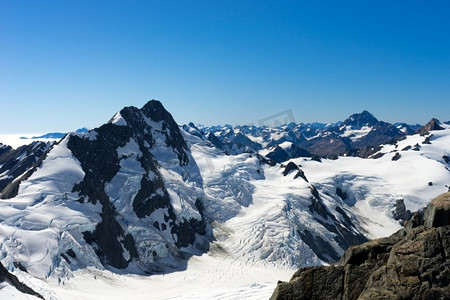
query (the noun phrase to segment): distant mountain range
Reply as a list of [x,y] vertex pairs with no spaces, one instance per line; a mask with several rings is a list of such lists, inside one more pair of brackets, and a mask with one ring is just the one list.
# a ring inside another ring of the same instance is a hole
[[[26,137],[21,137],[21,139],[60,139],[64,137],[67,133],[58,132],[55,132],[51,133],[47,133],[40,136],[35,136],[30,138]],[[78,133],[83,133],[88,132],[88,129],[84,127],[74,131]]]
[[339,155],[354,155],[368,152],[358,150],[366,149],[387,143],[394,142],[403,138],[407,135],[413,134],[423,126],[419,125],[410,125],[403,123],[392,124],[380,121],[367,111],[352,115],[344,121],[331,124],[316,123],[298,124],[292,123],[273,128],[264,126],[260,127],[254,126],[234,126],[229,125],[206,127],[190,123],[182,128],[192,134],[210,142],[215,146],[230,154],[255,153],[263,149],[270,152],[269,157],[278,162],[291,158],[316,155],[322,157],[335,158]]

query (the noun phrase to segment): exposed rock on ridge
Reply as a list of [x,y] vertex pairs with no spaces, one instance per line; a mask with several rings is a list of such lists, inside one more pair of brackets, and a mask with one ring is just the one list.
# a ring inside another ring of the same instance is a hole
[[31,168],[38,162],[40,157],[51,147],[51,143],[39,142],[34,142],[30,144],[22,146],[16,149],[12,149],[11,147],[0,145],[0,174],[4,175],[0,177],[0,192],[2,195],[0,198],[9,198],[16,195],[5,195],[9,192],[3,190],[18,177]]
[[44,299],[43,297],[28,286],[21,282],[19,280],[16,276],[8,272],[8,270],[4,267],[2,263],[0,261],[0,282],[7,281],[18,290],[23,293],[31,295],[40,298],[40,299]]
[[433,199],[425,212],[424,221],[417,212],[411,220],[407,222],[404,228],[389,237],[375,240],[356,246],[350,247],[343,256],[337,265],[305,268],[296,272],[288,283],[280,281],[271,299],[450,299],[450,191]]

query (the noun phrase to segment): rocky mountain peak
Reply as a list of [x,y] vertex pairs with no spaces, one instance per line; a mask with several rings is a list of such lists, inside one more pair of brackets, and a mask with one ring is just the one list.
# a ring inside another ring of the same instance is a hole
[[430,131],[435,130],[440,130],[445,129],[441,126],[442,124],[438,119],[434,118],[432,118],[428,123],[421,128],[415,132],[421,135],[425,135],[429,133]]
[[[125,107],[106,124],[85,134],[70,136],[67,145],[79,162],[85,174],[83,180],[74,186],[73,191],[79,193],[81,202],[89,201],[95,204],[99,202],[102,208],[101,219],[93,231],[82,232],[87,243],[98,247],[98,255],[104,265],[110,265],[116,268],[123,269],[133,262],[143,265],[148,269],[153,268],[159,258],[156,250],[144,248],[138,245],[148,243],[148,237],[142,238],[152,232],[154,239],[161,239],[161,246],[167,248],[175,247],[172,252],[182,256],[182,250],[175,250],[192,246],[198,239],[196,235],[205,235],[205,224],[197,207],[199,199],[187,196],[182,198],[187,215],[177,215],[168,188],[176,185],[178,194],[183,188],[183,182],[167,182],[159,168],[169,168],[175,172],[180,172],[187,178],[190,171],[195,172],[191,167],[184,169],[190,161],[186,143],[176,122],[159,101],[151,100],[143,108]],[[126,225],[137,221],[141,223],[144,217],[150,223],[145,234],[138,234],[135,229],[131,229]],[[135,191],[125,192],[119,192],[122,185],[134,186]]]
[[177,156],[181,165],[187,165],[189,162],[186,143],[177,124],[170,113],[164,107],[160,101],[155,100],[151,100],[140,109],[132,106],[124,108],[108,122],[117,126],[124,126],[128,127],[132,135],[138,143],[148,143],[147,146],[153,149],[161,149],[165,147],[170,147]]
[[141,109],[142,112],[148,117],[155,122],[165,121],[168,123],[176,123],[173,118],[171,114],[166,110],[160,101],[156,100],[152,100],[148,101]]
[[351,116],[342,123],[341,127],[351,126],[353,128],[357,128],[359,129],[365,126],[371,127],[378,123],[378,119],[377,119],[369,112],[365,110],[363,112],[359,113],[352,114]]

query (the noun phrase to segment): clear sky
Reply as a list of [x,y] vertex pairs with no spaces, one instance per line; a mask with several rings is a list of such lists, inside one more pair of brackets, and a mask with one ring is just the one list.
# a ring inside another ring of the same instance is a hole
[[208,125],[256,123],[260,119],[291,108],[297,122],[334,122],[366,109],[382,120],[393,122],[426,123],[432,116],[445,121],[450,120],[450,1],[382,1],[264,1],[229,0],[93,1],[30,1],[0,0],[0,81],[1,133],[67,131],[86,126],[91,128],[101,125],[124,106],[142,106],[150,99],[160,99],[180,125],[191,121]]

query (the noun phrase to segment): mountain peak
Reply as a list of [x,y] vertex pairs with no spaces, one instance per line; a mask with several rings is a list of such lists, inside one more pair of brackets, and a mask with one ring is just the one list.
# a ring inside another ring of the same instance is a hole
[[168,122],[172,123],[172,122],[176,124],[171,114],[166,110],[161,102],[157,100],[151,99],[153,100],[148,101],[141,109],[142,112],[153,121],[158,122],[164,120],[168,121]]
[[365,126],[371,127],[378,123],[378,119],[375,118],[371,113],[366,110],[365,110],[360,113],[356,113],[351,115],[349,118],[344,121],[341,127],[343,126],[344,127],[349,126],[356,129],[356,128],[359,129]]
[[442,124],[438,119],[434,118],[432,118],[428,123],[421,128],[415,132],[421,135],[425,135],[429,133],[430,131],[435,130],[440,130],[445,129],[441,126]]

